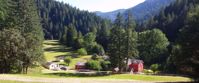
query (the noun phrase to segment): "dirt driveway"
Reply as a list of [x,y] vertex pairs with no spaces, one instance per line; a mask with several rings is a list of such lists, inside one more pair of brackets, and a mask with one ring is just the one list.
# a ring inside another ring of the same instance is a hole
[[31,77],[25,76],[27,77],[22,76],[10,75],[0,74],[0,80],[10,80],[15,81],[30,82],[34,82],[49,83],[154,83],[152,82],[139,81],[131,80],[120,80],[108,79],[110,80],[106,79],[92,79],[76,78],[53,78],[37,77]]

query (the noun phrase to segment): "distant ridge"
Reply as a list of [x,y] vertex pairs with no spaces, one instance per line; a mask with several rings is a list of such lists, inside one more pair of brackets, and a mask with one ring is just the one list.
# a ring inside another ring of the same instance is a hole
[[127,9],[121,9],[110,12],[104,12],[106,13],[100,12],[95,12],[97,15],[102,17],[105,18],[112,20],[112,21],[115,20],[116,16],[119,12],[123,14],[124,17],[126,17],[129,10],[131,11],[136,21],[141,21],[151,18],[153,16],[157,15],[161,9],[169,5],[176,0],[146,0],[145,2],[141,3],[134,7]]

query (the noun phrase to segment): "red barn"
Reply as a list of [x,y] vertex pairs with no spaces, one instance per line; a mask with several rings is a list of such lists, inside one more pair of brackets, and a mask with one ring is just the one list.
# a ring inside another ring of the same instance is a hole
[[142,72],[144,68],[143,62],[144,63],[142,60],[131,60],[131,64],[129,64],[129,69],[133,71],[134,72]]
[[81,62],[79,62],[75,65],[75,69],[78,70],[85,69],[85,63]]

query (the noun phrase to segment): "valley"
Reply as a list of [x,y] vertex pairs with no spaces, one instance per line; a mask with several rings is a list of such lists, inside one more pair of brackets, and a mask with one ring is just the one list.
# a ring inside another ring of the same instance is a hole
[[[199,34],[199,0],[122,0],[121,2],[113,0],[106,1],[98,0],[85,0],[85,2],[72,0],[0,0],[0,83],[30,83],[34,82],[39,83],[89,83],[93,82],[100,83],[135,83],[137,82],[144,83],[195,82],[199,81]],[[108,10],[110,7],[112,10],[108,12],[91,12],[99,9]],[[115,8],[119,10],[114,11]],[[130,9],[124,9],[128,7]]]
[[[66,71],[60,70],[62,71],[55,71],[46,69],[41,66],[29,69],[28,74],[23,74],[25,75],[19,74],[0,74],[0,83],[4,82],[9,83],[52,83],[76,83],[90,83],[94,81],[96,82],[94,83],[138,83],[136,82],[142,83],[146,83],[163,82],[167,82],[190,81],[190,78],[183,77],[179,76],[161,76],[145,75],[127,74],[121,74],[102,76],[96,76],[82,75],[78,75],[77,71],[75,70],[74,69],[75,64],[80,61],[89,61],[87,60],[91,59],[91,55],[83,55],[85,56],[81,56],[78,58],[73,58],[71,63],[70,64],[71,69],[70,69]],[[76,52],[67,47],[59,44],[57,40],[45,40],[43,44],[44,51],[44,55],[47,61],[47,62],[56,60],[56,56],[64,55],[67,56],[72,56],[70,55]]]

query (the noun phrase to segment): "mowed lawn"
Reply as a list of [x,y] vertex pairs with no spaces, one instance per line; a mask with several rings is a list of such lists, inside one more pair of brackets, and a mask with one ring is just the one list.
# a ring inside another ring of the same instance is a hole
[[[45,40],[43,44],[44,54],[46,61],[53,61],[57,59],[54,57],[59,56],[67,55],[71,54],[71,49],[72,48],[68,48],[60,44],[58,40],[46,40],[46,42]],[[69,50],[70,52],[68,52]]]
[[[69,73],[65,73],[61,72],[63,73],[60,72],[60,75],[56,74],[55,75],[51,74],[52,75],[48,74],[41,74],[35,75],[37,74],[33,75],[15,75],[17,77],[25,77],[27,76],[28,78],[32,77],[30,78],[53,78],[60,79],[67,78],[65,79],[69,78],[82,79],[99,79],[104,80],[102,79],[110,80],[108,79],[113,80],[124,80],[128,81],[133,80],[131,81],[135,80],[140,81],[157,82],[191,82],[191,79],[186,77],[174,76],[162,76],[146,75],[141,75],[125,74],[119,74],[104,76],[78,76],[70,75]],[[23,82],[18,82],[10,81],[6,81],[0,80],[0,83],[25,83]]]
[[97,79],[113,79],[118,80],[116,79],[120,80],[118,79],[130,80],[134,80],[147,81],[162,82],[188,82],[192,80],[193,79],[187,78],[189,77],[173,76],[161,76],[149,75],[145,75],[129,74],[118,74],[103,76],[87,76],[77,75],[65,72],[58,72],[54,73],[51,73],[43,75],[38,75],[42,77],[57,78],[82,78]]
[[[0,80],[0,83],[27,83],[25,82],[16,81],[4,80]],[[29,81],[28,83],[30,83]]]
[[[66,47],[66,46],[60,44],[58,40],[46,40],[46,42],[45,40],[43,44],[44,50],[44,55],[46,59],[46,61],[51,62],[51,61],[55,61],[57,56],[69,56],[74,55],[72,54],[79,55],[75,52],[77,51],[72,50],[70,47]],[[74,68],[76,63],[79,62],[85,62],[91,58],[91,56],[89,55],[85,56],[79,56],[75,58],[72,58],[72,62],[70,63],[69,67]],[[65,64],[64,62],[60,62],[60,64]]]
[[4,80],[0,80],[0,83],[41,83],[39,82],[28,82],[16,81]]
[[138,80],[147,81],[151,81],[166,82],[172,82],[185,81],[186,82],[187,81],[191,81],[191,79],[186,77],[174,76],[161,76],[147,75],[137,75],[133,74],[135,75],[131,74],[115,74],[117,75],[113,75],[101,77],[98,78],[114,79],[127,79]]

